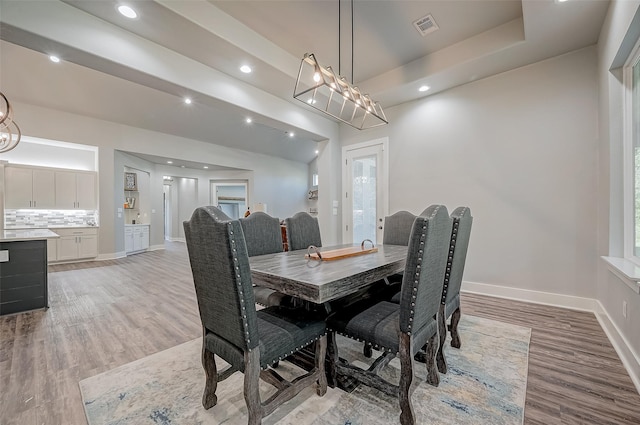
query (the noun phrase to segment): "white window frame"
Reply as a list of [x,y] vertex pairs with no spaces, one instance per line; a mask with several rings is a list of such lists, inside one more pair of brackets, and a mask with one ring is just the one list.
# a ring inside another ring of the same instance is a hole
[[640,62],[640,38],[624,66],[623,71],[624,95],[623,133],[623,171],[624,175],[623,180],[624,235],[624,258],[640,266],[640,257],[635,255],[635,240],[636,236],[635,227],[635,171],[634,167],[635,163],[633,132],[634,125],[633,120],[633,67]]

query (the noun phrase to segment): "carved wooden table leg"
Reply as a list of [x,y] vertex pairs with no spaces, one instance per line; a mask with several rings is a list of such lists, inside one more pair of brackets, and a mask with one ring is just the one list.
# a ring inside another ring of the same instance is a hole
[[317,394],[322,397],[327,391],[327,375],[325,369],[325,360],[327,349],[327,337],[325,336],[316,341],[315,348],[315,367],[319,372]]

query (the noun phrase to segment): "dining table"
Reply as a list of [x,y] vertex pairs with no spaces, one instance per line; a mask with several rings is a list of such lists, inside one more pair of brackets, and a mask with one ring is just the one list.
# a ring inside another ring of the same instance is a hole
[[[298,303],[303,300],[309,310],[320,311],[327,315],[336,309],[347,308],[356,302],[365,302],[376,293],[384,292],[388,276],[404,272],[408,246],[381,244],[367,253],[330,260],[308,258],[309,250],[287,251],[251,257],[249,259],[252,278],[254,284],[270,288],[290,296]],[[355,378],[339,373],[332,377],[327,369],[328,385],[351,392],[359,382]],[[312,349],[307,348],[288,358],[290,362],[308,370],[314,366]],[[360,246],[362,244],[343,244],[333,246],[318,248],[319,254]]]
[[[252,278],[254,284],[270,288],[293,297],[317,304],[326,304],[357,293],[392,275],[404,272],[407,250],[407,246],[378,244],[376,249],[362,254],[339,259],[327,260],[307,258],[308,250],[287,251],[251,257],[249,260]],[[351,247],[357,247],[361,244],[344,244],[318,248],[320,253]]]

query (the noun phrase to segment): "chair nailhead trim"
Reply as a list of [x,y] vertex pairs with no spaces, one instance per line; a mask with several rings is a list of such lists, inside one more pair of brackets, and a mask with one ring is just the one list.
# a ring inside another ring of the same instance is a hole
[[[371,345],[375,350],[382,351],[393,352],[392,348],[387,348],[383,346],[369,342],[363,339],[357,338],[356,336],[343,332],[333,329],[327,329],[331,332],[335,332],[341,335],[355,340],[359,342],[364,342],[367,344]],[[396,355],[400,353],[397,349],[395,352]]]
[[[292,354],[298,351],[316,341],[322,337],[326,335],[326,331],[325,333],[319,336],[314,338],[296,349],[290,352],[290,354]],[[265,370],[272,366],[277,362],[278,362],[284,359],[280,357],[274,360],[273,360],[261,368],[261,370]]]
[[[447,260],[447,264],[445,277],[442,296],[441,299],[441,304],[445,305],[447,296],[450,277],[450,273],[452,268],[452,263],[455,250],[460,217],[453,217],[453,223],[452,234],[450,242],[449,255]],[[462,214],[463,215],[465,214],[466,208]]]
[[[242,288],[242,280],[239,271],[237,252],[235,245],[236,243],[232,226],[232,222],[229,222],[227,228],[228,226],[228,233],[229,237],[232,247],[233,256],[233,260],[236,265],[235,266],[238,289],[238,294],[242,310],[245,312],[246,310],[244,304],[245,304],[244,295]],[[249,329],[248,328],[248,323],[246,314],[243,314],[241,318],[242,318],[243,327],[245,332],[245,341],[248,347],[251,342]]]

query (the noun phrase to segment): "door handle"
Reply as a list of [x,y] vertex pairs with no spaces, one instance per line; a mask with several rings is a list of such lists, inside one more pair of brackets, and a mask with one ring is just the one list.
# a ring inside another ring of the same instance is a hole
[[383,229],[383,227],[382,226],[378,226],[378,229]]

